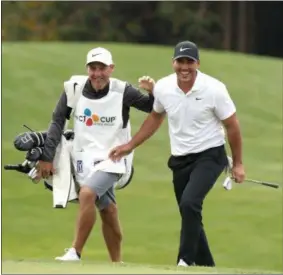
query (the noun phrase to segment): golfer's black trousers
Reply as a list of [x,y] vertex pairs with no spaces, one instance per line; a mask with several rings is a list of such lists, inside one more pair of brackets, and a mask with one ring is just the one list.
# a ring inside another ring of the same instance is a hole
[[220,146],[206,150],[200,153],[191,154],[184,156],[172,156],[169,158],[168,165],[173,173],[173,180],[175,195],[178,203],[181,216],[181,221],[180,244],[177,262],[181,259],[189,265],[211,266],[215,266],[215,262],[211,253],[202,222],[202,210],[203,202],[206,196],[215,183],[227,164],[227,157],[224,146]]

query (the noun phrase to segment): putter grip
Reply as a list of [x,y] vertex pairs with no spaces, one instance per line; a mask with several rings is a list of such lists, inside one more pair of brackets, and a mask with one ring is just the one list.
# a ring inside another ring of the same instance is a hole
[[23,166],[22,164],[13,165],[9,164],[8,165],[4,165],[4,169],[7,170],[17,171],[21,173],[25,173],[25,174],[29,172],[31,169],[31,168],[27,166]]
[[15,165],[7,164],[9,165],[4,165],[4,169],[7,170],[17,170],[21,168],[21,165],[19,164]]
[[280,185],[272,183],[266,182],[262,182],[262,184],[273,188],[278,188],[279,186]]

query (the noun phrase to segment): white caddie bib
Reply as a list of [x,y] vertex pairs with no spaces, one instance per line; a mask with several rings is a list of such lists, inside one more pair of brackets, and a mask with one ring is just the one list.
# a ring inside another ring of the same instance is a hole
[[[71,77],[68,81],[64,82],[64,88],[67,98],[67,106],[72,109],[71,115],[74,116],[74,127],[75,137],[73,141],[69,141],[68,146],[62,146],[66,143],[63,134],[60,144],[57,149],[54,164],[56,166],[58,174],[53,176],[53,178],[49,184],[53,186],[53,206],[56,208],[65,208],[68,201],[74,201],[78,198],[77,189],[75,182],[83,182],[97,170],[122,174],[121,178],[114,184],[115,189],[121,189],[128,185],[132,178],[133,174],[133,161],[134,151],[128,155],[119,162],[115,163],[108,158],[108,154],[113,147],[126,143],[131,139],[131,128],[130,121],[128,121],[127,127],[123,129],[122,109],[124,92],[126,83],[114,78],[110,79],[110,89],[108,95],[98,100],[91,100],[84,97],[82,92],[88,77],[83,75],[76,75]],[[68,127],[69,119],[65,125],[65,131]]]
[[108,158],[111,149],[117,146],[128,142],[130,138],[129,132],[129,128],[123,129],[122,106],[123,108],[123,96],[125,88],[125,82],[115,79],[111,79],[109,91],[107,95],[100,99],[92,100],[87,98],[82,95],[79,98],[74,111],[74,128],[75,136],[73,144],[72,158],[77,180],[81,184],[97,170],[108,172],[123,174],[126,173],[126,161],[124,157],[119,162],[114,162]]

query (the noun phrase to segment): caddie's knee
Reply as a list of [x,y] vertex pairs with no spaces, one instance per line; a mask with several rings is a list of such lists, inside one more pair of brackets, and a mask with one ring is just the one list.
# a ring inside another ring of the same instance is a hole
[[82,186],[80,189],[79,194],[79,199],[80,203],[82,202],[86,203],[90,203],[94,204],[96,198],[96,194],[95,193],[90,187],[86,186]]
[[106,214],[108,218],[109,217],[110,218],[111,217],[115,218],[114,217],[118,216],[118,209],[116,204],[112,202],[110,203],[101,210],[101,214],[102,212],[105,216]]

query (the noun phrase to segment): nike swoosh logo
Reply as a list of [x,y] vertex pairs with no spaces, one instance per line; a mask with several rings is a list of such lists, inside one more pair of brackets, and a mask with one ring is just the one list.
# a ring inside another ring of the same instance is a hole
[[180,48],[180,52],[184,52],[183,51],[191,49],[192,48]]
[[75,83],[74,84],[73,88],[74,86],[74,93],[75,95],[75,90],[77,85],[79,84]]
[[96,54],[92,54],[92,57],[94,57],[103,53],[98,53]]
[[202,100],[202,98],[194,98],[197,100]]

